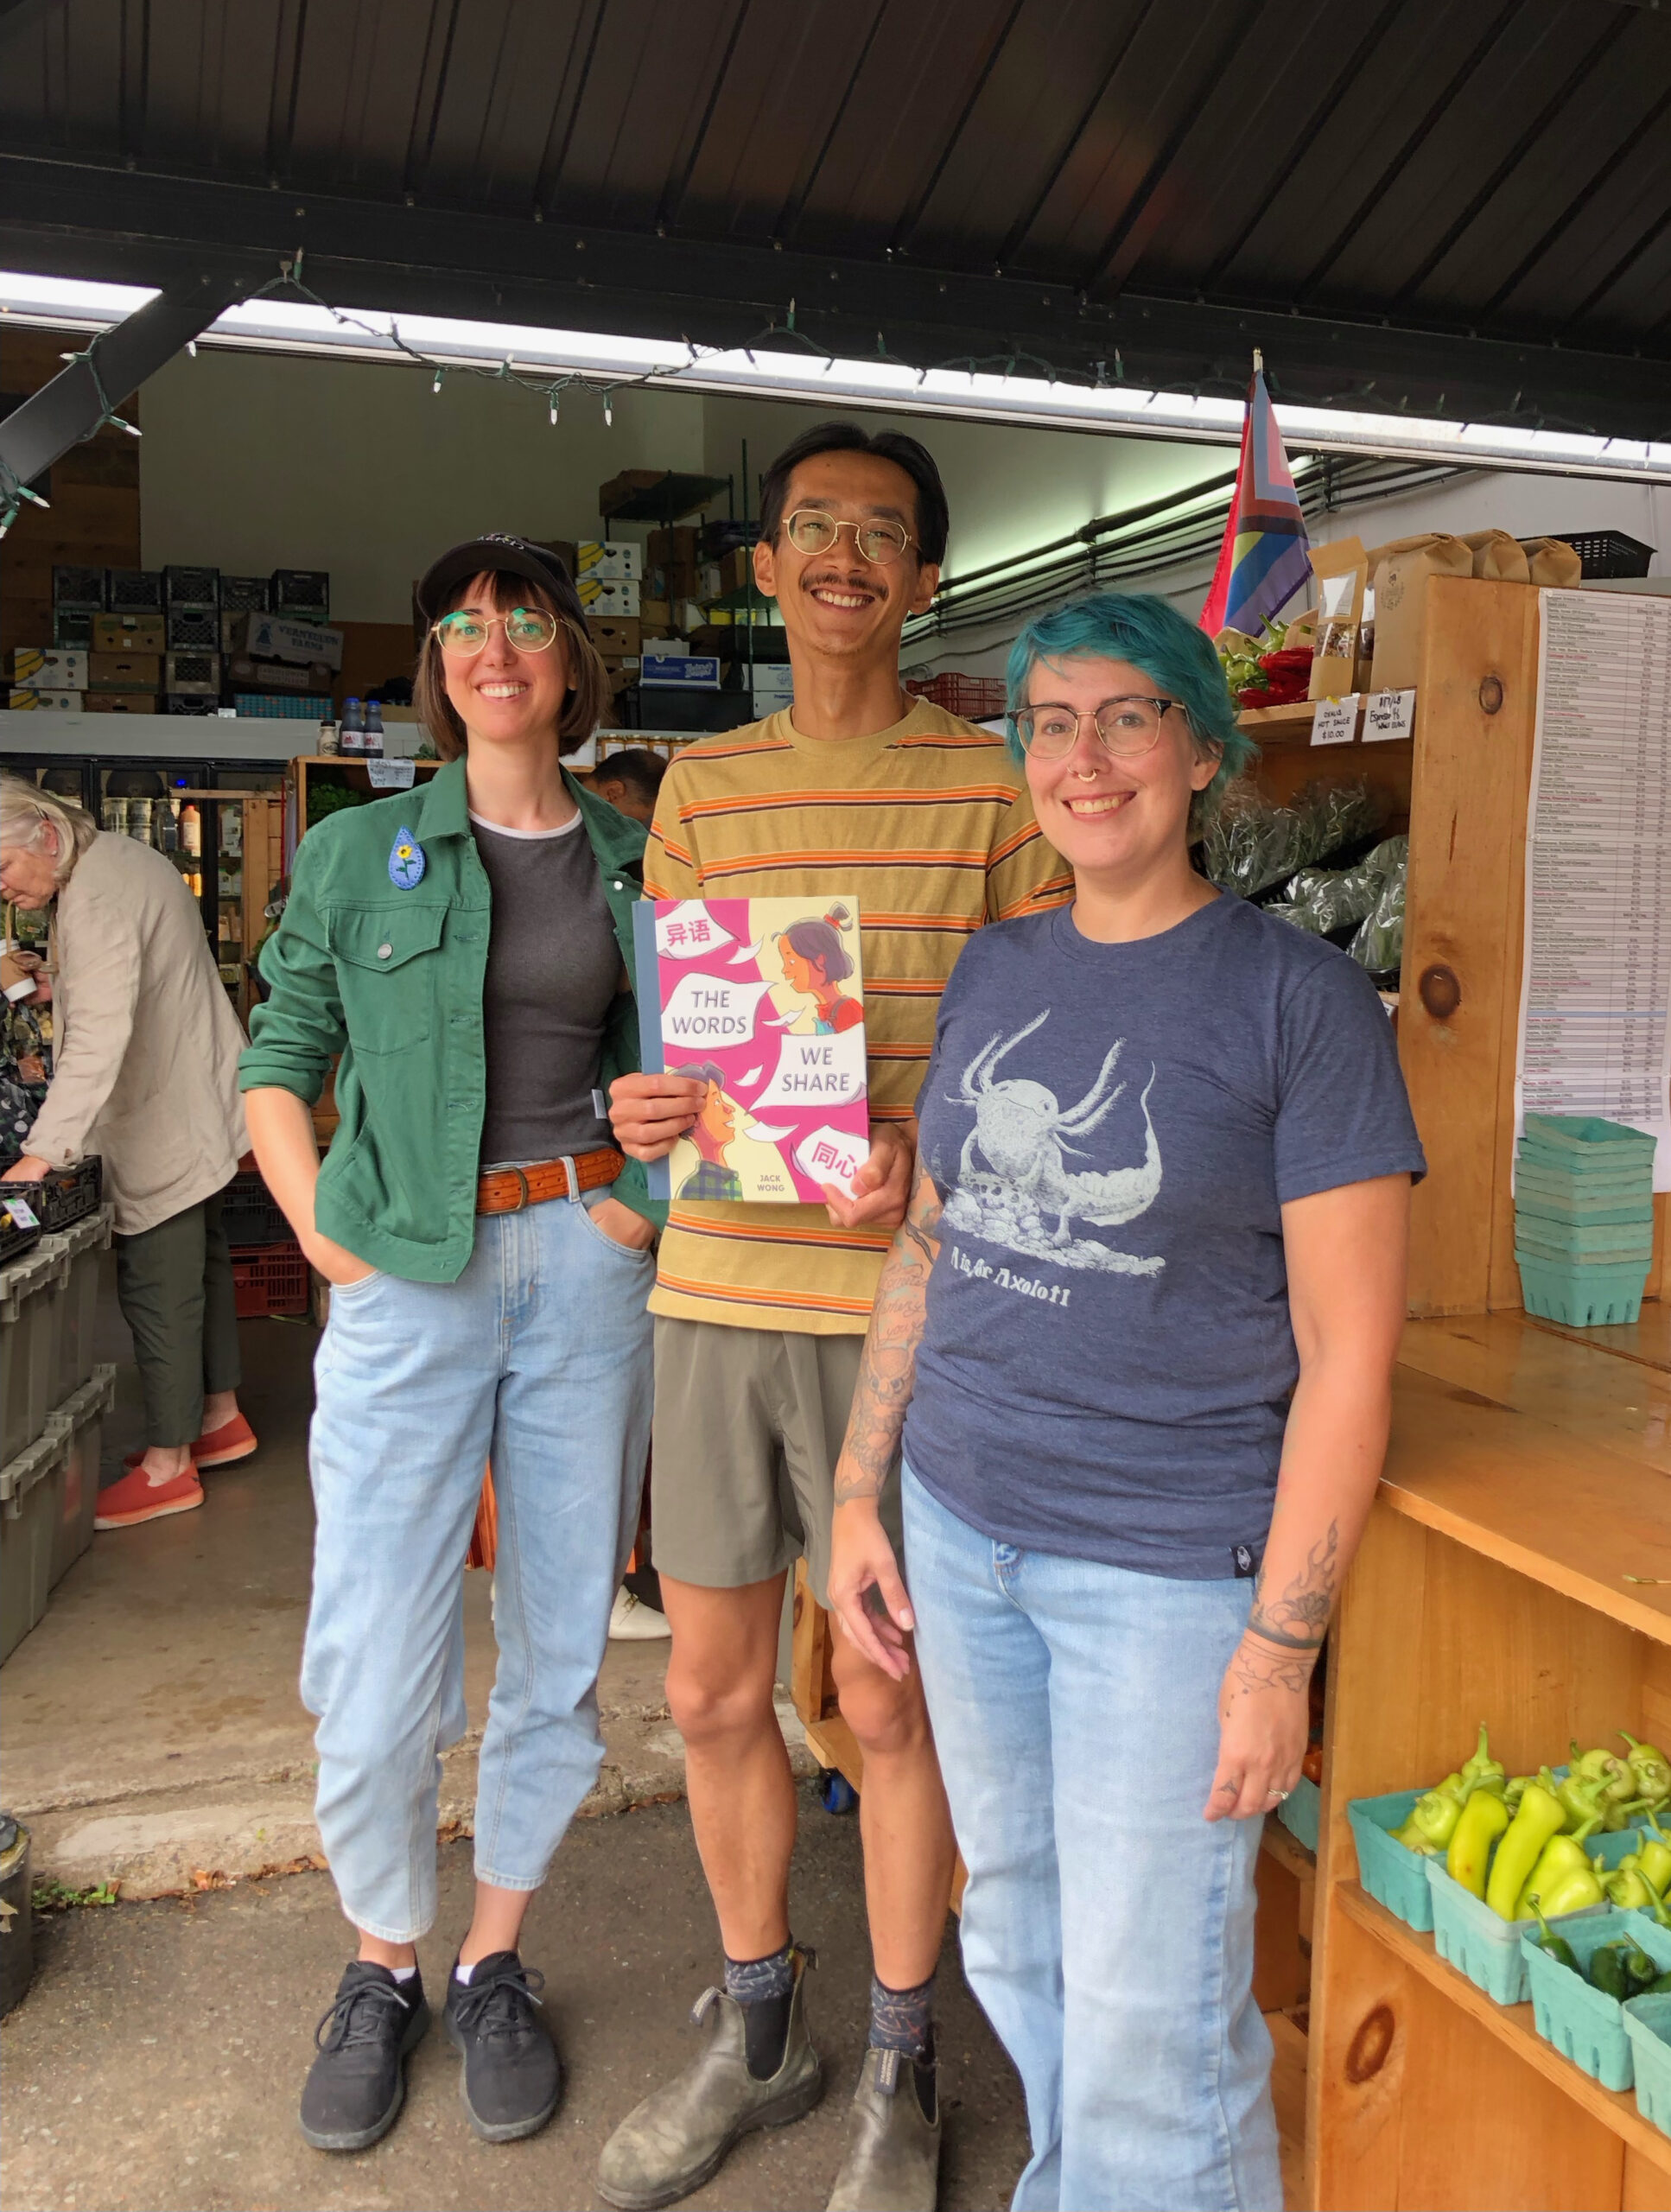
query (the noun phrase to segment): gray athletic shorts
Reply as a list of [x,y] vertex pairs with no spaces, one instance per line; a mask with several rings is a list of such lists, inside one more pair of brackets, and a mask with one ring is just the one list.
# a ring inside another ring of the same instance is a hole
[[[655,1390],[651,1485],[651,1549],[657,1571],[701,1587],[744,1586],[778,1574],[804,1554],[815,1596],[826,1604],[836,1471],[864,1343],[859,1335],[814,1335],[658,1316],[654,1323]],[[903,1560],[899,1464],[897,1455],[880,1501],[883,1525]]]

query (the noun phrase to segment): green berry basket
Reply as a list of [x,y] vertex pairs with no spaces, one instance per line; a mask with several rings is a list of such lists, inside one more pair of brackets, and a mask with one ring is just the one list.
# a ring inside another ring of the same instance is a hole
[[1573,1916],[1553,1923],[1579,1961],[1579,1974],[1551,1959],[1535,1941],[1535,1930],[1522,1942],[1537,2032],[1603,2087],[1617,2092],[1631,2088],[1635,2078],[1632,2050],[1621,2002],[1592,1986],[1586,1978],[1592,1957],[1604,1944],[1627,1937],[1638,1942],[1662,1969],[1671,1967],[1671,1934],[1649,1922],[1644,1929],[1641,1916],[1610,1910],[1588,1921]]
[[1302,1774],[1289,1796],[1277,1808],[1278,1821],[1305,1847],[1315,1854],[1318,1843],[1321,1797],[1318,1785]]
[[[1442,1856],[1424,1862],[1432,1896],[1433,1926],[1437,1952],[1501,2006],[1524,2002],[1528,1995],[1528,1973],[1521,1938],[1538,1927],[1534,1919],[1507,1921],[1448,1875]],[[1550,1923],[1570,1938],[1573,1923],[1612,1913],[1612,1908],[1603,1903]],[[1622,1924],[1629,1916],[1613,1915]]]
[[1410,1789],[1351,1802],[1346,1809],[1356,1847],[1361,1882],[1365,1891],[1417,1932],[1431,1932],[1434,1923],[1426,1869],[1431,1862],[1395,1840],[1395,1833],[1404,1825],[1422,1791]]
[[1659,1994],[1629,1999],[1623,2009],[1623,2024],[1632,2051],[1636,2104],[1642,2116],[1663,2133],[1671,2136],[1671,1995]]
[[1647,1262],[1635,1262],[1619,1268],[1543,1262],[1516,1251],[1526,1312],[1573,1327],[1625,1325],[1639,1320],[1648,1271]]

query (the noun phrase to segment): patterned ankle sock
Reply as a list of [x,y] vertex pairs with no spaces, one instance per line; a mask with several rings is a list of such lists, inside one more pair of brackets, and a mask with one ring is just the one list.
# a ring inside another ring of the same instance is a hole
[[936,1976],[931,1975],[919,1985],[905,1990],[890,1989],[874,1975],[871,1986],[871,2017],[868,2040],[870,2048],[894,2049],[922,2065],[932,2064],[934,2050],[932,2012]]
[[793,1942],[757,1961],[739,1961],[724,1956],[725,1992],[742,2006],[744,2013],[747,2060],[750,2074],[759,2080],[769,2079],[781,2069],[785,2051],[794,1985]]

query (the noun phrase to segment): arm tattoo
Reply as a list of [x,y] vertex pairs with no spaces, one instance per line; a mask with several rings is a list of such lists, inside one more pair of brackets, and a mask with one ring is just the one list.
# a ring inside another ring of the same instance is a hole
[[1224,1697],[1227,1706],[1240,1698],[1274,1688],[1297,1694],[1305,1693],[1311,1679],[1315,1656],[1310,1652],[1280,1653],[1250,1648],[1245,1643],[1239,1644],[1230,1663]]
[[836,1503],[880,1496],[895,1453],[914,1388],[916,1357],[924,1325],[928,1276],[939,1252],[940,1196],[919,1158],[907,1217],[896,1235],[878,1287],[854,1396],[846,1439],[835,1478]]
[[1338,1524],[1331,1520],[1324,1536],[1308,1552],[1305,1564],[1280,1596],[1273,1598],[1268,1592],[1263,1566],[1257,1579],[1248,1630],[1268,1643],[1295,1653],[1312,1654],[1322,1645],[1334,1604],[1337,1573]]

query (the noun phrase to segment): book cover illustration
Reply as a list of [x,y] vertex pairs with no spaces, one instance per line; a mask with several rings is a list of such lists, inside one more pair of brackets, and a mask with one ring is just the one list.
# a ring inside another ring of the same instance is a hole
[[651,1195],[681,1201],[821,1202],[828,1183],[845,1191],[870,1150],[858,900],[839,895],[644,901],[634,912],[643,1064],[646,1071],[682,1073],[702,1079],[708,1089],[697,1122],[665,1160],[649,1166]]

